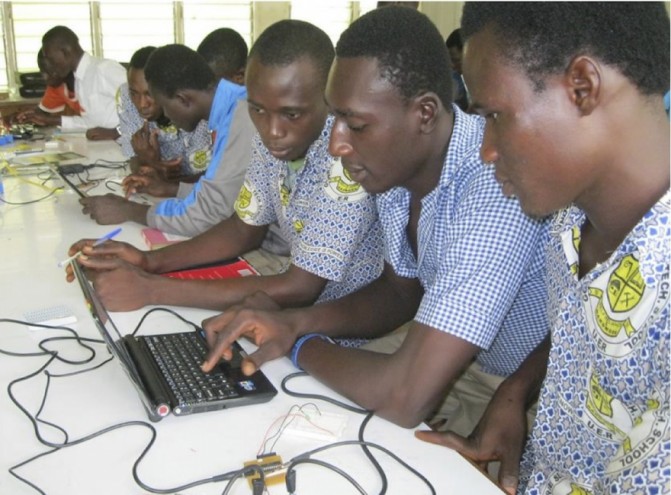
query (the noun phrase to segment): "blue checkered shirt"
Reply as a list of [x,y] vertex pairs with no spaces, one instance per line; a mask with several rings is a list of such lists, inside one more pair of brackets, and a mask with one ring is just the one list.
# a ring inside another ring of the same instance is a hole
[[422,199],[417,237],[418,257],[414,255],[406,234],[409,215],[410,191],[399,187],[378,196],[377,207],[385,238],[385,258],[399,276],[419,279],[425,292],[414,320],[458,337],[483,348],[476,359],[486,372],[502,376],[512,373],[548,332],[544,261],[548,230],[547,223],[531,219],[522,212],[517,201],[504,197],[493,175],[493,168],[484,165],[479,156],[485,122],[479,117],[465,114],[454,105],[455,122],[443,170],[437,187]]

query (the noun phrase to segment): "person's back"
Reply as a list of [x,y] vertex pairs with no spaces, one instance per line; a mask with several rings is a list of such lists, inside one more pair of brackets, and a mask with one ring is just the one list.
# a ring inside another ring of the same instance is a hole
[[83,131],[94,128],[102,128],[110,130],[110,138],[112,132],[118,124],[118,116],[116,110],[116,96],[118,89],[126,80],[126,71],[119,63],[111,60],[95,58],[84,52],[75,33],[65,26],[57,26],[46,32],[42,39],[42,49],[47,63],[55,75],[64,79],[72,72],[75,79],[75,90],[81,109],[81,114],[77,116],[61,116],[61,126],[64,131]]

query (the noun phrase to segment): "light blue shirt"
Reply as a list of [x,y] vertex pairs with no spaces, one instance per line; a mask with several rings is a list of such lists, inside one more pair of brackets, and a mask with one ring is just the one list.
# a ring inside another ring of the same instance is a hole
[[512,373],[547,333],[544,250],[547,239],[547,223],[534,220],[523,213],[517,201],[504,196],[493,174],[493,167],[484,165],[479,155],[485,121],[479,117],[465,114],[454,104],[455,122],[440,180],[436,188],[423,198],[417,236],[418,256],[414,255],[407,237],[406,228],[409,217],[410,192],[400,186],[378,196],[377,205],[384,232],[386,260],[399,276],[419,279],[425,292],[414,320],[482,347],[477,359],[486,372],[503,376]]

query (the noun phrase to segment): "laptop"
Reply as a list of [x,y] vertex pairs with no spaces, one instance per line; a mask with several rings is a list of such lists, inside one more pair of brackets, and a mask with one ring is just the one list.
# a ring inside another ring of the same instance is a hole
[[250,376],[245,376],[240,367],[244,351],[236,341],[233,346],[233,359],[229,361],[222,360],[212,372],[204,373],[200,368],[208,349],[203,330],[143,336],[121,335],[97,295],[79,263],[73,262],[72,266],[96,325],[111,352],[117,359],[135,387],[151,421],[156,422],[171,413],[178,416],[261,403],[271,400],[278,392],[261,370]]
[[66,165],[54,165],[52,169],[61,179],[64,183],[68,185],[72,190],[82,198],[87,197],[87,194],[76,186],[68,177],[68,169]]

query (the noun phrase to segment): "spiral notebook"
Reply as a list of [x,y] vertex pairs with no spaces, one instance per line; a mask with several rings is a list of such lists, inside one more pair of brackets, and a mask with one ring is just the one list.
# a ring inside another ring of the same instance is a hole
[[171,413],[177,416],[262,403],[271,400],[278,392],[261,370],[250,376],[245,376],[242,372],[240,366],[244,352],[237,342],[232,348],[234,358],[230,361],[223,361],[210,373],[204,373],[199,369],[207,351],[207,345],[202,331],[169,333],[145,336],[121,335],[80,266],[75,260],[72,265],[93,318],[97,327],[112,353],[116,357],[133,384],[146,410],[150,420],[157,421]]

